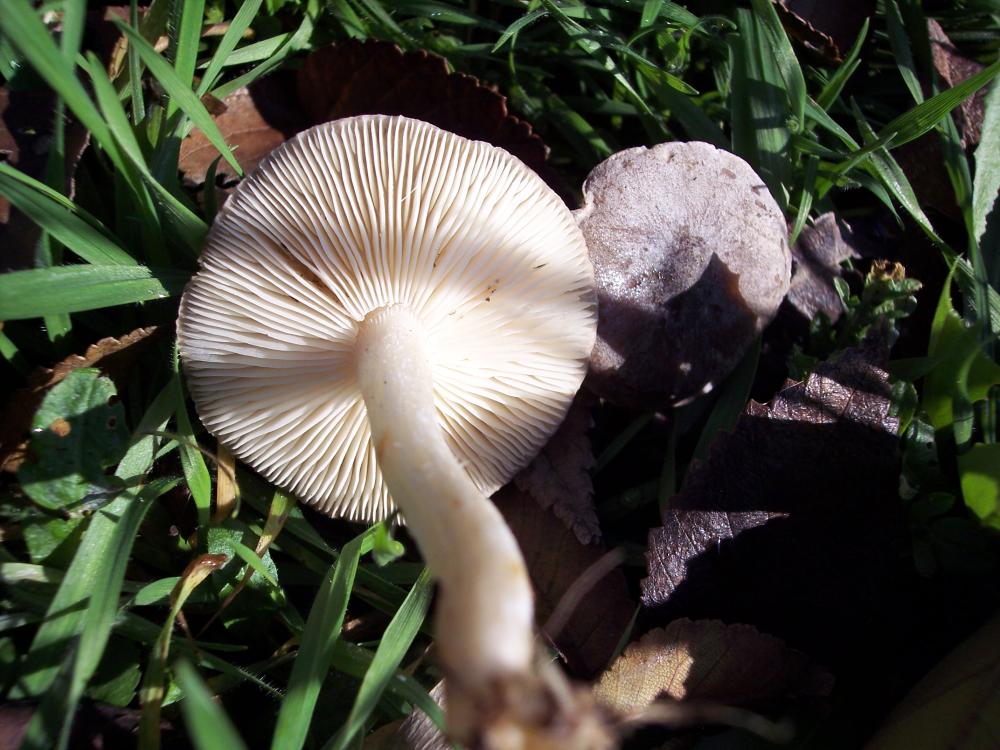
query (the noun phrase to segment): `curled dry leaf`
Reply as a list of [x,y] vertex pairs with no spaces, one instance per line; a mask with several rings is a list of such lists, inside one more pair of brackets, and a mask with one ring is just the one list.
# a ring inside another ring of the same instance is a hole
[[865,19],[874,16],[876,7],[875,0],[844,0],[834,3],[823,0],[778,0],[777,5],[788,32],[808,49],[816,53],[828,63],[839,63],[857,38]]
[[812,663],[807,656],[786,646],[781,640],[759,632],[751,626],[736,624],[728,625],[719,621],[680,619],[663,628],[654,629],[630,645],[603,674],[594,688],[595,695],[600,702],[621,714],[641,711],[661,696],[677,700],[700,700],[732,705],[753,705],[777,698],[802,695],[817,696],[827,695],[832,687],[832,677]]
[[531,463],[512,480],[518,489],[534,498],[542,508],[552,508],[553,513],[572,530],[582,546],[590,544],[600,539],[600,528],[593,502],[593,484],[589,473],[595,461],[588,433],[593,423],[591,412],[592,398],[582,392],[576,398],[561,426]]
[[[515,535],[526,561],[536,595],[536,616],[539,623],[546,622],[572,585],[606,554],[606,549],[598,544],[583,545],[575,533],[549,509],[542,508],[537,501],[511,482],[493,497]],[[559,632],[547,633],[563,657],[569,670],[580,677],[589,678],[599,673],[606,665],[629,625],[634,609],[623,572],[618,567],[599,579],[582,597],[565,626]]]
[[818,367],[805,382],[788,384],[767,406],[752,401],[733,429],[716,440],[705,463],[691,466],[681,492],[671,499],[663,515],[663,527],[651,530],[648,550],[649,576],[643,583],[643,603],[667,616],[718,617],[730,621],[751,623],[832,664],[844,657],[862,637],[875,638],[868,621],[883,616],[879,627],[888,629],[893,621],[893,584],[898,558],[891,541],[900,533],[900,510],[896,492],[898,473],[896,418],[890,415],[890,387],[883,363],[887,351],[874,334],[861,345]]
[[794,268],[788,295],[789,302],[806,318],[812,320],[820,311],[832,322],[836,322],[843,311],[843,305],[832,281],[840,275],[840,265],[847,259],[861,257],[850,242],[846,240],[836,217],[831,211],[817,218],[812,225],[805,228],[792,248]]
[[130,373],[136,358],[151,341],[154,334],[160,329],[154,326],[137,329],[119,338],[107,337],[88,347],[83,355],[71,355],[51,368],[39,368],[30,375],[26,385],[14,392],[2,411],[3,416],[0,420],[0,470],[15,472],[25,458],[24,451],[32,418],[47,391],[76,369],[96,366],[113,380],[121,391],[124,378]]
[[789,287],[791,259],[784,216],[761,179],[743,159],[704,143],[665,143],[649,149],[641,147],[619,152],[597,166],[584,182],[585,204],[576,214],[594,264],[599,306],[598,339],[591,358],[588,386],[604,398],[633,408],[656,408],[686,400],[710,389],[730,372],[765,325],[773,318]]

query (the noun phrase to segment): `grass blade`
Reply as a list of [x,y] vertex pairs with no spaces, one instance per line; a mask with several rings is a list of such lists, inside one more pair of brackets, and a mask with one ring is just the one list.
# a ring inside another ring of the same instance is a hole
[[154,269],[144,266],[117,266],[76,265],[12,272],[0,275],[0,320],[30,319],[56,313],[67,313],[166,298],[180,294],[190,275],[188,272],[168,269]]
[[337,561],[332,567],[316,597],[308,618],[289,681],[287,694],[280,711],[271,746],[273,750],[300,750],[305,743],[315,706],[323,680],[330,668],[334,645],[337,643],[361,555],[371,549],[373,530],[368,530],[345,545]]
[[0,193],[39,226],[87,262],[102,265],[136,265],[135,261],[101,222],[57,191],[4,163],[0,163]]
[[807,98],[806,86],[804,76],[793,49],[771,0],[751,0],[755,17],[759,23],[759,35],[767,39],[775,65],[784,84],[796,125],[796,129],[800,131],[804,125],[804,114]]
[[233,63],[227,63],[236,46],[241,39],[244,32],[256,16],[263,0],[244,0],[239,9],[219,43],[203,75],[196,92],[200,97],[207,93],[215,84],[224,65]]
[[[995,208],[1000,187],[1000,86],[994,85],[987,97],[981,139],[975,153],[975,174],[973,192],[973,216],[974,240],[981,243],[987,230],[989,214],[994,213],[993,224],[998,222]],[[993,228],[994,246],[992,254],[983,246],[983,255],[987,258],[992,258],[994,264],[990,275],[994,285],[1000,284],[1000,247],[996,235],[1000,229]]]
[[324,750],[345,750],[364,725],[391,680],[420,629],[429,608],[433,587],[428,570],[424,569],[402,605],[387,627],[370,665],[363,679],[348,717],[338,734],[325,746]]
[[189,416],[180,373],[179,354],[175,346],[173,361],[174,374],[171,381],[172,385],[180,459],[185,480],[196,504],[199,528],[206,532],[211,522],[211,510],[212,490],[211,477],[195,437]]
[[217,750],[222,747],[228,750],[245,750],[246,746],[222,709],[215,703],[210,692],[193,667],[186,661],[181,661],[175,665],[176,678],[185,696],[181,708],[194,745],[197,750]]
[[[177,78],[181,85],[190,91],[192,86],[204,15],[205,0],[174,0],[171,10],[173,14],[179,13],[179,19],[176,25],[167,24],[171,31],[170,38],[170,48]],[[178,103],[172,94],[165,110],[169,119],[176,111]]]
[[116,25],[128,38],[130,44],[134,44],[138,53],[150,72],[168,93],[171,99],[204,134],[209,141],[229,163],[237,175],[242,176],[243,172],[214,121],[194,91],[180,79],[176,72],[162,56],[136,31],[127,25],[116,20]]

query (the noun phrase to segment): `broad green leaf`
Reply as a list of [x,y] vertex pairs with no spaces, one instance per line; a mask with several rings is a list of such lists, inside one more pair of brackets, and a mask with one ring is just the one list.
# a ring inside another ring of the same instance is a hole
[[345,750],[362,728],[376,706],[381,696],[398,670],[403,658],[419,631],[429,608],[433,587],[428,571],[424,569],[400,608],[387,627],[359,688],[348,718],[338,734],[325,746],[324,750]]
[[287,695],[281,707],[272,741],[272,750],[299,750],[304,746],[322,682],[330,667],[334,645],[337,643],[361,555],[371,549],[373,531],[369,530],[349,542],[344,547],[337,562],[331,568],[314,600],[289,681]]
[[1000,216],[998,216],[997,200],[1000,193],[1000,85],[993,84],[986,100],[981,139],[975,153],[975,176],[973,194],[973,210],[974,240],[981,243],[984,256],[992,259],[992,278],[995,286],[1000,279],[1000,227],[994,227],[991,248],[987,248],[984,239],[989,217],[993,213],[993,224],[1000,224]]
[[86,695],[92,700],[111,705],[123,707],[128,706],[134,698],[141,679],[140,661],[142,657],[138,648],[128,640],[113,637],[86,691]]
[[39,226],[87,262],[100,265],[135,265],[136,261],[119,243],[112,234],[101,222],[57,191],[4,163],[0,163],[0,193]]
[[14,320],[35,318],[54,313],[80,311],[166,298],[180,294],[190,276],[188,272],[169,269],[154,269],[144,266],[118,266],[73,265],[51,268],[16,271],[0,275],[0,320]]
[[165,89],[173,102],[187,115],[195,126],[199,128],[209,141],[227,161],[237,175],[242,176],[243,172],[214,121],[194,91],[180,79],[168,62],[135,30],[120,22],[116,22],[117,27],[129,38],[129,43],[134,45],[150,72]]
[[982,520],[1000,528],[1000,443],[984,444],[974,444],[971,449],[957,457],[962,494],[966,505]]
[[110,402],[118,396],[113,382],[95,369],[74,370],[50,390],[33,418],[30,457],[19,467],[18,478],[26,493],[39,505],[54,510],[80,510],[76,506],[86,499],[97,501],[120,490],[109,482],[104,470],[124,456],[129,436],[123,407],[118,401]]
[[246,747],[229,719],[213,699],[212,695],[193,667],[185,660],[175,666],[177,680],[186,697],[180,706],[196,750],[242,750]]

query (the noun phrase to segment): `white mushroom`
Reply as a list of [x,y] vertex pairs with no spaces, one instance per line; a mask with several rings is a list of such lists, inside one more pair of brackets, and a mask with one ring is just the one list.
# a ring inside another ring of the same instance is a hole
[[[520,682],[534,670],[533,591],[516,541],[488,496],[528,462],[561,422],[585,373],[597,326],[594,280],[585,242],[569,210],[535,174],[507,152],[404,117],[364,116],[323,124],[299,134],[268,157],[219,212],[196,274],[183,296],[177,336],[191,391],[204,425],[249,466],[329,514],[367,522],[387,516],[396,504],[441,587],[436,624],[439,653],[457,701],[487,702],[501,684]],[[475,730],[459,726],[460,740]]]

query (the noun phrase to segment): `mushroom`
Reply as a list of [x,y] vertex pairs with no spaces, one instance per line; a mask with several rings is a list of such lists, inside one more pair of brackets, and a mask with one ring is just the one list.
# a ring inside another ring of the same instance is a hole
[[[528,462],[561,422],[585,374],[597,327],[593,275],[585,242],[568,208],[530,169],[501,149],[404,117],[359,116],[312,127],[279,147],[243,182],[216,217],[196,274],[182,297],[177,338],[191,393],[204,426],[257,472],[330,515],[367,522],[386,517],[397,507],[441,589],[436,615],[437,649],[448,680],[449,729],[458,740],[518,748],[535,729],[510,727],[550,720],[536,715],[552,691],[538,686],[533,628],[533,592],[517,542],[488,496]],[[525,704],[508,710],[536,718],[509,717],[501,699]]]
[[597,283],[600,320],[587,383],[598,395],[626,406],[649,409],[675,404],[707,392],[734,368],[755,338],[774,316],[789,288],[791,259],[784,216],[761,178],[741,158],[702,142],[633,148],[616,153],[593,169],[584,185],[585,205],[575,213],[590,249]]

